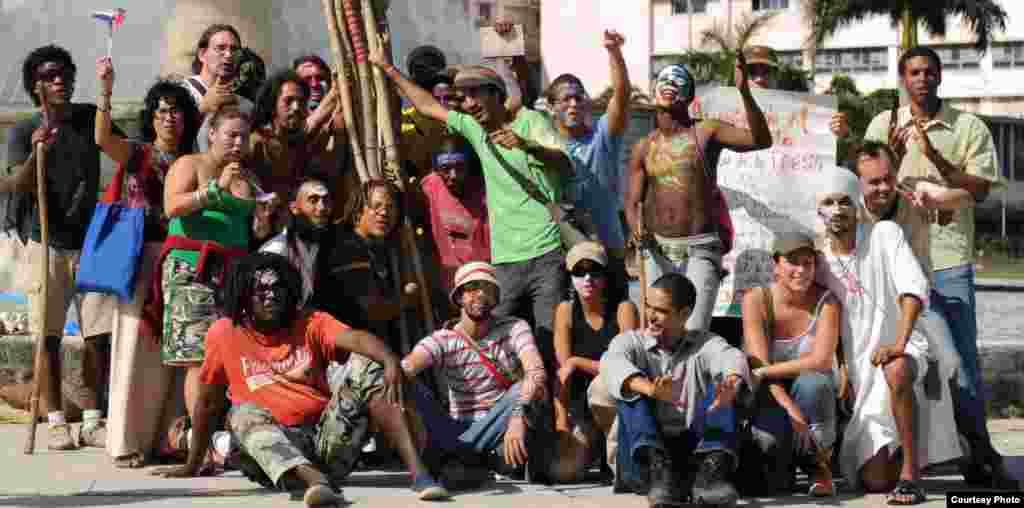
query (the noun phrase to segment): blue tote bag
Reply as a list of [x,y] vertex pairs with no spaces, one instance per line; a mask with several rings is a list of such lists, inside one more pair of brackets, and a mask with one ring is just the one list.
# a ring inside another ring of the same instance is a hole
[[104,195],[97,204],[87,232],[80,258],[80,265],[76,280],[77,292],[97,292],[115,295],[122,301],[130,301],[134,295],[134,286],[144,240],[145,207],[128,207],[122,200],[122,190],[125,173],[125,165],[121,165]]

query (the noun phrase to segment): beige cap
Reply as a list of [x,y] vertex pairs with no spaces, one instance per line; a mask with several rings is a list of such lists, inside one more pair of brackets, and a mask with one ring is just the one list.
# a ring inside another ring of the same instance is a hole
[[784,232],[776,235],[773,242],[773,255],[782,256],[786,256],[798,250],[805,248],[815,250],[813,239],[809,236],[800,232]]
[[566,265],[568,270],[572,271],[576,264],[585,259],[588,259],[604,267],[608,266],[608,257],[606,249],[602,244],[592,241],[585,241],[577,244],[569,251],[566,257]]
[[458,298],[461,288],[466,284],[473,281],[485,281],[493,284],[500,289],[495,273],[495,268],[491,264],[484,262],[470,262],[463,265],[457,270],[453,280],[453,288],[450,294],[450,299],[453,304],[457,306],[461,305]]
[[767,46],[757,45],[747,47],[744,51],[744,55],[747,65],[758,64],[763,64],[775,67],[777,63],[774,50]]

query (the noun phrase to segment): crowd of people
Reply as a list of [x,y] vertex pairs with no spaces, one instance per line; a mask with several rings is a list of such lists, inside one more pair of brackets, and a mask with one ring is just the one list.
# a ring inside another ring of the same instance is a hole
[[[12,128],[0,191],[12,194],[29,265],[49,248],[48,291],[29,288],[33,332],[46,337],[40,382],[47,412],[49,449],[104,448],[119,468],[164,464],[155,474],[186,478],[234,467],[269,488],[299,492],[308,506],[338,503],[346,475],[381,456],[406,466],[417,497],[432,501],[487,482],[497,473],[536,482],[574,482],[595,476],[614,483],[614,491],[646,495],[653,508],[689,502],[730,507],[739,497],[793,492],[802,469],[810,496],[834,495],[834,472],[865,492],[887,492],[889,505],[923,503],[921,472],[928,465],[958,460],[967,485],[1018,490],[986,430],[974,300],[974,207],[1003,182],[991,135],[978,117],[952,109],[936,95],[943,71],[937,53],[919,46],[901,55],[898,74],[911,103],[875,118],[847,168],[828,169],[815,206],[824,232],[818,239],[798,231],[776,231],[771,250],[775,282],[742,294],[742,323],[714,322],[712,313],[734,229],[716,171],[721,152],[767,150],[775,140],[752,88],[774,87],[772,51],[757,45],[738,55],[735,77],[746,126],[689,116],[697,85],[685,65],[666,66],[653,81],[654,130],[631,148],[623,145],[632,107],[621,33],[603,32],[613,92],[602,115],[592,119],[594,101],[577,75],[563,74],[553,79],[535,108],[522,72],[504,76],[485,65],[448,66],[436,47],[415,50],[406,76],[378,53],[369,56],[407,105],[400,133],[410,184],[359,178],[351,167],[341,101],[328,64],[312,53],[262,80],[262,60],[244,48],[237,29],[217,23],[198,40],[191,77],[158,80],[144,96],[139,137],[128,137],[110,118],[115,65],[108,57],[96,63],[96,104],[70,102],[78,74],[70,52],[53,44],[33,50],[23,62],[23,87],[40,111]],[[76,268],[99,192],[101,151],[123,169],[126,203],[145,209],[144,241],[132,298],[74,293]],[[84,319],[86,392],[82,423],[75,434],[61,410],[60,350],[64,316],[74,300]],[[45,150],[49,244],[42,246],[38,207],[33,206],[38,152]],[[410,278],[400,261],[417,249],[425,260],[427,278]],[[435,329],[408,330],[421,311],[443,324]],[[844,114],[835,114],[829,127],[839,138],[851,133]],[[413,242],[399,234],[407,222],[421,228]]]

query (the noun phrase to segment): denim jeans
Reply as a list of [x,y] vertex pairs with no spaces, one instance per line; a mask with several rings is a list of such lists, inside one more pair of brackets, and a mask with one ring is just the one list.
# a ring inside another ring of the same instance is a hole
[[[528,319],[532,317],[532,329],[536,344],[549,371],[554,367],[553,327],[555,309],[565,296],[565,281],[564,258],[562,249],[558,248],[536,258],[514,263],[503,263],[495,266],[495,272],[500,288],[500,300],[494,311],[495,316],[512,316]],[[522,304],[530,304],[531,316],[523,313]]]
[[958,391],[954,393],[955,417],[958,431],[974,443],[989,443],[989,437],[985,417],[983,384],[978,366],[977,329],[974,269],[972,264],[957,267],[933,271],[934,282],[929,303],[930,308],[944,316],[952,334],[953,344],[960,357],[960,367],[958,371]]
[[[429,450],[440,452],[447,452],[459,450],[471,450],[477,453],[485,454],[498,449],[502,444],[512,412],[520,396],[522,381],[510,387],[488,412],[484,418],[477,420],[457,420],[443,410],[428,387],[422,383],[416,383],[414,393],[417,411],[422,419],[427,432]],[[551,424],[550,404],[545,401],[535,401],[525,405],[524,414],[529,429],[526,438],[528,443],[535,439],[544,439],[548,437],[552,428]]]
[[636,460],[638,451],[646,447],[657,449],[669,454],[677,464],[686,464],[693,455],[699,440],[698,433],[688,429],[676,437],[663,434],[654,415],[654,400],[642,397],[630,402],[619,400],[616,405],[618,422],[618,446],[616,459],[624,482],[628,484],[635,484],[645,476]]
[[[816,445],[821,449],[830,449],[835,445],[837,429],[836,387],[832,376],[818,372],[804,372],[792,382],[788,392],[801,412],[815,440]],[[779,454],[794,450],[795,437],[790,418],[787,413],[771,396],[766,386],[759,395],[757,408],[751,424],[754,438],[763,453],[775,448]],[[804,455],[809,450],[796,450]]]

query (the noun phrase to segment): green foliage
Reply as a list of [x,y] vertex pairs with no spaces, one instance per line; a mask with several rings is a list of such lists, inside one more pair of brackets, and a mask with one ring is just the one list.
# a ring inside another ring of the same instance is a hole
[[808,43],[818,46],[840,29],[876,15],[887,16],[894,27],[901,27],[903,31],[902,42],[904,49],[909,45],[915,45],[918,25],[923,25],[929,33],[938,36],[945,36],[949,17],[954,16],[961,17],[975,35],[976,49],[985,51],[994,33],[1005,31],[1007,15],[999,0],[810,0],[804,0],[804,16],[810,23],[811,34]]
[[841,164],[849,160],[855,147],[862,143],[864,133],[873,118],[880,113],[893,107],[898,102],[898,92],[894,89],[879,89],[866,96],[861,95],[853,79],[846,75],[838,74],[833,79],[826,94],[837,96],[838,106],[839,111],[846,114],[850,130],[850,135],[839,140],[838,147],[837,161]]

